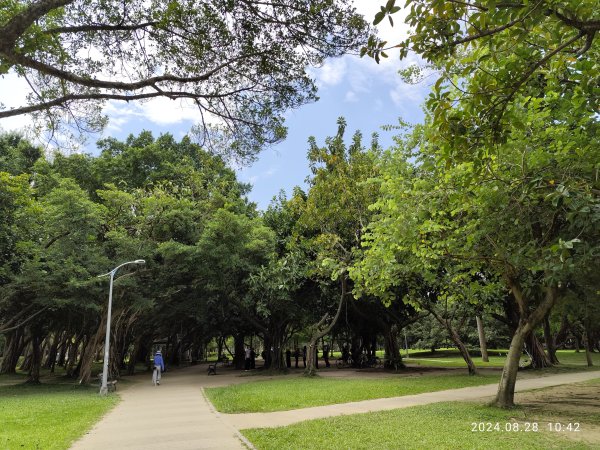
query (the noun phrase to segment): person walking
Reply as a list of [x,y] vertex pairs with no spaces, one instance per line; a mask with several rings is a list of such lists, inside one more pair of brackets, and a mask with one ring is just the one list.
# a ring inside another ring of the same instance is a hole
[[299,368],[299,364],[298,363],[299,361],[300,351],[298,347],[296,347],[294,351],[295,364],[295,368]]
[[161,351],[159,348],[154,356],[154,367],[152,379],[154,385],[160,385],[161,374],[164,370],[164,363]]
[[286,366],[288,369],[291,368],[291,350],[288,348],[285,353],[286,357]]
[[244,367],[246,371],[250,370],[251,366],[251,351],[250,347],[246,346],[245,351],[245,367]]

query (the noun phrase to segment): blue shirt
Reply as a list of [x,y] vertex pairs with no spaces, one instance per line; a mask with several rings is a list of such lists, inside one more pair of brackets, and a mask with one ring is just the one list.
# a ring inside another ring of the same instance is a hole
[[157,353],[154,357],[154,365],[157,366],[161,366],[161,370],[164,371],[164,364],[163,360],[162,355]]

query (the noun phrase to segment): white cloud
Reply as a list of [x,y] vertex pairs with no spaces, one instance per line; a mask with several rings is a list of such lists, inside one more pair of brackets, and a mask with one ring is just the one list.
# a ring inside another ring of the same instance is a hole
[[[25,79],[18,77],[15,73],[11,72],[0,77],[0,81],[2,88],[2,94],[0,101],[3,105],[3,109],[8,109],[22,106],[26,106],[26,97],[30,89]],[[13,117],[5,118],[0,120],[0,126],[4,131],[19,130],[23,131],[30,127],[33,123],[29,116],[22,115]]]
[[181,100],[173,100],[164,98],[156,98],[144,103],[137,104],[136,107],[139,113],[145,118],[158,125],[167,125],[179,123],[186,121],[191,122],[196,122],[200,121],[200,113],[197,107],[191,101]]
[[327,60],[321,67],[315,68],[310,68],[309,72],[315,77],[317,85],[320,88],[327,86],[334,86],[340,84],[343,80],[346,74],[347,66],[346,57]]
[[345,101],[351,103],[357,102],[359,100],[355,92],[351,91],[348,91],[345,96]]

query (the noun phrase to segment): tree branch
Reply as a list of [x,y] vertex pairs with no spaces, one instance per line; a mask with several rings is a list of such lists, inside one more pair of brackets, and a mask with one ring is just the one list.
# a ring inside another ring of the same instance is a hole
[[121,91],[133,91],[149,87],[155,87],[156,84],[162,82],[172,82],[185,84],[205,81],[218,72],[236,62],[265,54],[265,52],[260,52],[242,55],[233,58],[198,76],[182,77],[171,75],[165,75],[153,77],[130,83],[103,80],[77,75],[73,73],[59,69],[50,65],[16,53],[11,49],[7,50],[0,47],[0,53],[4,55],[9,62],[17,63],[42,73],[48,75],[82,86],[93,88],[115,89]]
[[32,3],[21,11],[13,16],[4,26],[0,28],[0,36],[3,36],[0,40],[0,53],[8,52],[12,51],[17,40],[24,34],[26,30],[38,20],[53,10],[67,5],[73,3],[74,0],[40,0],[40,1]]
[[4,334],[21,327],[43,312],[47,309],[48,309],[48,306],[45,306],[45,307],[35,313],[20,323],[16,325],[6,328],[0,328],[0,333]]
[[154,21],[152,22],[147,22],[139,24],[125,25],[120,24],[116,25],[99,24],[95,25],[85,25],[66,27],[58,27],[45,30],[45,33],[49,34],[72,33],[86,32],[105,31],[133,31],[146,28],[147,27],[152,27],[158,24],[160,22]]

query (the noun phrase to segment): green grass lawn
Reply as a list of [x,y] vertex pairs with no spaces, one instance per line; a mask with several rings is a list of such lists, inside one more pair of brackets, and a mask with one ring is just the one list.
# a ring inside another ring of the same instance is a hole
[[[118,402],[119,397],[115,394],[100,398],[97,386],[81,386],[70,384],[51,384],[31,385],[0,385],[0,449],[68,449],[71,443],[86,432],[98,419]],[[7,382],[4,375],[0,380]]]
[[[466,364],[456,349],[441,349],[433,353],[429,351],[413,351],[409,352],[409,358],[406,358],[403,353],[403,359],[406,364],[414,364],[427,367],[437,367],[460,368],[466,367]],[[584,350],[578,353],[573,350],[558,350],[557,356],[561,364],[558,367],[585,369],[587,364]],[[476,366],[481,368],[492,367],[500,367],[504,366],[505,356],[508,350],[489,350],[489,363],[484,363],[479,356],[474,356],[473,360]],[[593,353],[592,358],[595,366],[600,366],[600,353]]]
[[372,399],[400,396],[495,383],[499,380],[499,374],[472,376],[451,373],[442,375],[426,375],[415,377],[401,377],[397,376],[374,379],[343,379],[319,377],[310,378],[299,377],[252,382],[220,388],[208,388],[205,392],[218,411],[229,413],[264,412],[286,410]]
[[[547,424],[539,421],[537,433],[530,424],[538,419],[525,409],[504,410],[470,403],[450,402],[395,410],[345,416],[307,421],[284,427],[268,429],[248,429],[241,432],[260,450],[274,449],[316,450],[339,449],[488,449],[576,449],[595,448],[590,445],[568,440],[564,433],[547,431]],[[498,424],[500,431],[472,431],[474,424]],[[513,421],[518,421],[520,431],[505,431]],[[585,433],[585,423],[581,428]],[[528,432],[526,423],[530,423]]]

